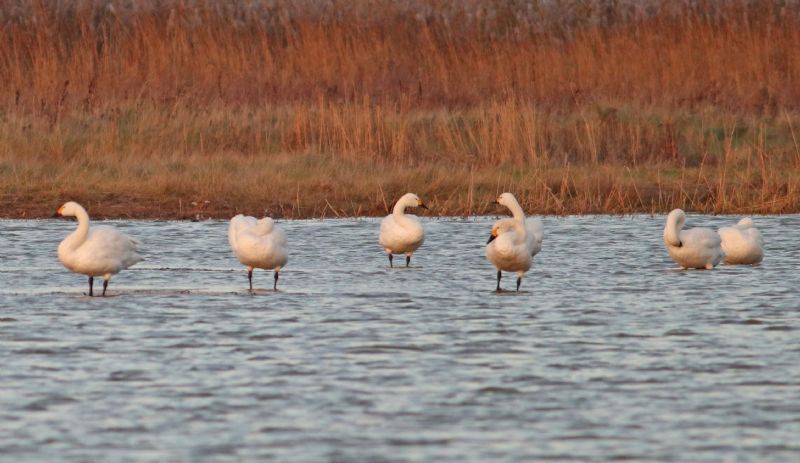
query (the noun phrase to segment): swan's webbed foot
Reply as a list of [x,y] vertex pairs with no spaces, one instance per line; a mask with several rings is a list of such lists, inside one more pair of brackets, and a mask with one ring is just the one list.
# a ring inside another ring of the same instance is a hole
[[407,255],[406,258],[406,267],[409,267],[411,259],[411,255]]
[[273,288],[276,292],[277,290],[277,284],[279,277],[279,273],[280,272],[276,271],[274,273],[274,284]]
[[390,263],[390,267],[394,268],[393,267],[393,257],[392,253],[388,253],[388,258]]
[[248,271],[249,288],[252,292],[253,287],[252,286],[252,275],[253,271],[251,270]]
[[497,284],[496,291],[501,291],[500,283],[502,275],[501,271],[499,270],[498,269],[497,276]]
[[105,297],[107,288],[108,286],[109,281],[104,279],[103,286],[102,296]]
[[516,286],[516,291],[519,292],[520,284],[521,286],[522,277],[518,277],[517,279]]
[[89,294],[87,294],[91,297],[93,297],[93,278],[91,275],[88,280],[89,282]]

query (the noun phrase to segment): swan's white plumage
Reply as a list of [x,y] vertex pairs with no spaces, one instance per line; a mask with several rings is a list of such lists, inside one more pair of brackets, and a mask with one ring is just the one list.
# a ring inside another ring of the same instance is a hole
[[413,215],[408,215],[404,212],[407,207],[425,207],[421,200],[413,193],[407,193],[398,200],[394,207],[393,212],[380,221],[379,242],[388,254],[402,254],[411,255],[424,243],[424,230],[418,218]]
[[683,268],[711,269],[723,259],[720,236],[709,228],[695,228],[684,230],[682,228],[686,219],[684,211],[680,209],[675,209],[668,216],[664,231],[663,238],[670,257]]
[[524,225],[512,217],[495,222],[492,229],[492,234],[486,246],[486,258],[498,269],[497,290],[500,290],[501,271],[513,272],[517,273],[517,291],[520,286],[522,277],[530,268],[532,264],[532,257],[527,240],[527,231]]
[[278,271],[288,263],[288,239],[286,233],[274,223],[272,218],[266,217],[258,220],[252,217],[239,214],[231,219],[228,234],[229,242],[234,253],[242,264],[248,267],[248,271],[258,268]]
[[722,249],[725,254],[724,262],[728,264],[756,264],[761,262],[764,254],[763,249],[763,240],[760,232],[754,225],[752,219],[748,217],[740,220],[736,225],[719,229],[719,233]]
[[506,192],[500,195],[496,200],[497,203],[507,207],[517,221],[524,224],[526,235],[526,244],[532,256],[534,256],[541,251],[544,234],[543,222],[538,218],[526,218],[522,208],[512,193]]
[[75,216],[78,221],[78,228],[65,238],[58,247],[58,258],[66,268],[74,272],[84,274],[91,277],[103,276],[105,280],[109,280],[111,276],[143,260],[142,256],[138,254],[139,241],[128,236],[114,227],[108,226],[100,226],[90,227],[90,219],[85,209],[76,202],[67,202],[58,209],[58,216]]

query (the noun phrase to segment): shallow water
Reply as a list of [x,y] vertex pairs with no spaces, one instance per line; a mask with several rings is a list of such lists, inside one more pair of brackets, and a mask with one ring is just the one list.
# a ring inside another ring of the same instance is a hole
[[[453,461],[796,461],[800,456],[800,311],[798,263],[800,216],[756,217],[766,243],[766,261],[757,267],[719,267],[712,271],[678,271],[660,242],[664,216],[590,217],[545,218],[544,249],[522,283],[523,293],[494,293],[495,272],[482,255],[493,218],[424,221],[428,237],[409,268],[391,268],[377,243],[377,220],[283,221],[290,238],[291,257],[274,293],[270,272],[255,271],[255,294],[247,293],[247,276],[228,248],[225,222],[112,222],[144,243],[146,261],[112,279],[107,298],[86,298],[87,278],[67,272],[58,261],[54,249],[75,224],[65,221],[0,221],[0,455],[15,461]],[[734,217],[690,217],[689,225],[721,226],[736,222]],[[513,288],[515,278],[509,273],[503,287]]]

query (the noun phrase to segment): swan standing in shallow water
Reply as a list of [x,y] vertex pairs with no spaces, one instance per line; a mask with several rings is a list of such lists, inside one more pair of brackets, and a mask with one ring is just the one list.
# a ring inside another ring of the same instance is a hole
[[524,211],[512,193],[506,192],[496,198],[495,202],[508,208],[512,214],[515,220],[524,225],[527,237],[525,240],[532,257],[541,251],[544,234],[543,225],[542,221],[538,218],[526,218]]
[[74,272],[89,275],[89,296],[93,296],[93,282],[95,276],[104,276],[102,296],[105,296],[109,281],[111,276],[143,260],[142,256],[138,255],[138,247],[141,243],[111,226],[97,226],[90,229],[89,216],[85,209],[77,203],[70,201],[61,206],[55,214],[59,217],[68,217],[75,216],[78,221],[78,228],[63,240],[58,247],[58,258],[66,268]]
[[407,193],[399,199],[393,208],[393,212],[381,221],[379,236],[379,242],[384,248],[388,255],[390,266],[393,266],[393,254],[406,254],[406,267],[409,266],[412,254],[424,242],[424,231],[418,218],[413,215],[406,215],[404,212],[407,207],[420,207],[428,209],[418,196],[412,193]]
[[680,209],[675,209],[668,215],[663,237],[670,257],[683,268],[711,269],[723,259],[720,236],[712,230],[707,228],[695,228],[682,230],[686,217],[684,211]]
[[724,253],[725,253],[724,262],[728,264],[756,264],[761,262],[763,258],[763,240],[759,230],[755,228],[754,224],[751,218],[743,218],[734,226],[721,228],[718,232],[721,239],[721,246]]
[[280,269],[288,263],[288,241],[286,233],[274,223],[273,218],[267,217],[258,220],[252,217],[239,214],[232,218],[230,222],[228,235],[230,246],[241,263],[247,267],[250,290],[252,290],[252,275],[254,267],[269,270],[274,270],[274,282],[273,289],[277,290]]
[[517,272],[516,290],[519,291],[523,274],[531,268],[532,258],[527,242],[527,232],[522,223],[512,217],[494,222],[491,234],[486,247],[486,257],[497,269],[497,291],[501,291],[500,284],[503,271]]

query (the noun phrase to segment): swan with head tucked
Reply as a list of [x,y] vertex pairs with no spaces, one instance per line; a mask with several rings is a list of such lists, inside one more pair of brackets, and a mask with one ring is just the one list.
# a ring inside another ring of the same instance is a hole
[[683,268],[706,269],[711,269],[723,259],[720,236],[709,228],[694,228],[683,230],[682,228],[686,220],[685,212],[680,209],[675,209],[668,215],[666,225],[664,229],[663,238],[670,257]]
[[76,217],[78,221],[78,228],[63,240],[58,247],[58,256],[63,265],[71,271],[89,276],[89,296],[93,296],[93,285],[94,277],[100,276],[104,278],[102,295],[105,296],[111,276],[143,260],[142,256],[138,254],[139,241],[128,236],[112,226],[100,226],[90,227],[90,222],[88,214],[84,208],[77,203],[70,201],[61,206],[55,214],[59,217]]
[[523,274],[531,268],[532,258],[527,240],[527,232],[525,226],[513,217],[499,220],[493,224],[491,235],[487,242],[486,251],[486,257],[497,269],[497,291],[501,291],[500,284],[503,271],[516,272],[518,277],[515,290],[519,291]]
[[526,243],[533,257],[541,251],[544,234],[543,225],[542,221],[538,218],[526,218],[524,211],[512,193],[506,192],[496,198],[496,203],[507,207],[515,219],[524,225],[527,237]]
[[399,199],[393,208],[393,212],[382,220],[380,225],[379,242],[383,247],[388,255],[390,266],[393,266],[393,254],[406,254],[406,267],[409,266],[412,254],[424,242],[424,230],[418,218],[413,215],[406,215],[404,211],[409,207],[419,207],[428,209],[418,196],[412,193],[407,193]]
[[724,253],[725,253],[724,262],[728,264],[756,264],[761,262],[764,254],[763,249],[763,240],[761,234],[754,224],[751,218],[747,217],[741,219],[735,226],[720,228],[718,232],[721,240],[721,246]]
[[280,269],[288,263],[288,240],[285,232],[275,224],[272,218],[266,217],[258,220],[252,217],[239,214],[232,218],[230,222],[228,236],[231,248],[241,263],[247,267],[250,290],[252,290],[252,276],[254,268],[260,268],[274,271],[274,282],[273,289],[277,290]]

